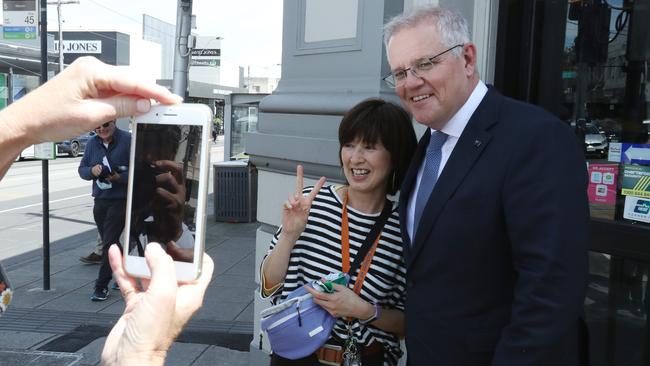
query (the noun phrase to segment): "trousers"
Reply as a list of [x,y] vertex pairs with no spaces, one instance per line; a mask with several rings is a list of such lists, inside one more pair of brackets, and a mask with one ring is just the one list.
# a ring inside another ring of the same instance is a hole
[[107,288],[112,276],[112,272],[108,258],[108,250],[111,244],[117,244],[121,246],[119,240],[125,224],[125,219],[126,203],[124,199],[95,199],[93,210],[93,216],[103,244],[102,253],[102,259],[97,279],[95,283],[95,288]]

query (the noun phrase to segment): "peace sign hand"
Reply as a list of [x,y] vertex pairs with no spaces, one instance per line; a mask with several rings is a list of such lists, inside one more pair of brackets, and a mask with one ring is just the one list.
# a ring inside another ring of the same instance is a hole
[[294,194],[290,196],[283,204],[282,217],[282,233],[288,237],[294,243],[306,227],[308,217],[311,206],[314,199],[326,181],[326,177],[321,177],[312,190],[308,195],[302,195],[303,185],[303,167],[298,164],[296,171],[296,190]]

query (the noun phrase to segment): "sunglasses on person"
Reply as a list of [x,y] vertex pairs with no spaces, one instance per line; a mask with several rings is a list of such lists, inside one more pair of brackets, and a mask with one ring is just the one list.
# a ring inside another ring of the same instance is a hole
[[103,127],[104,128],[110,127],[109,126],[111,122],[107,122],[103,124],[102,125],[95,128],[95,130],[98,130]]

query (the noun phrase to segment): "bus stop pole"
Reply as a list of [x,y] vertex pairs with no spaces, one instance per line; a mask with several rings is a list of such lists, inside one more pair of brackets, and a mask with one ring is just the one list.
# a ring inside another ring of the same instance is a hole
[[[49,222],[49,178],[48,159],[42,159],[42,188],[43,194],[42,198],[43,202],[43,290],[50,290],[50,245]],[[41,62],[40,85],[46,83],[48,79],[47,58],[48,47],[47,24],[47,0],[40,0],[40,32]]]

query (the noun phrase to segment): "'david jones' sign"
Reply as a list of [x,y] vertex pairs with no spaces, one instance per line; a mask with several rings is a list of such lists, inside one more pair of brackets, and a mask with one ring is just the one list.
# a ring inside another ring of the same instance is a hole
[[[72,54],[102,54],[102,40],[67,40],[63,39],[63,53]],[[54,45],[55,51],[59,52],[58,51],[59,44],[58,40],[54,40]]]

